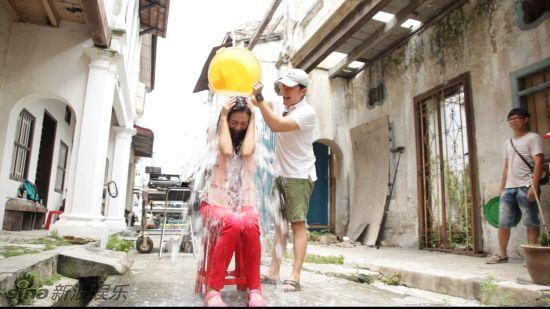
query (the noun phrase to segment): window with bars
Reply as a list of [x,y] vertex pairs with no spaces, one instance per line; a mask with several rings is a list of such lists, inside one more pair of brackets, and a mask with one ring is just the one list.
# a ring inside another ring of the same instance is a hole
[[29,165],[32,147],[33,132],[34,128],[35,117],[24,109],[20,114],[18,119],[14,144],[14,148],[12,156],[12,162],[10,170],[10,179],[20,181],[27,178],[28,174],[28,165]]
[[534,28],[543,22],[545,19],[550,17],[550,0],[518,0],[517,3],[517,23],[520,29],[524,30],[528,30]]
[[57,168],[55,188],[55,192],[62,193],[64,188],[64,184],[66,173],[66,168],[68,153],[68,146],[62,141],[61,140],[60,145]]
[[385,98],[385,87],[383,81],[382,81],[369,88],[368,92],[368,96],[367,107],[370,109],[374,108],[377,105],[381,105],[383,102]]
[[474,162],[469,110],[471,105],[468,93],[468,75],[464,75],[443,86],[443,85],[415,99],[418,161],[419,167],[419,192],[421,236],[421,247],[432,250],[442,250],[460,253],[473,253],[479,251],[476,236],[476,224],[475,209],[477,209],[475,188],[472,173]]

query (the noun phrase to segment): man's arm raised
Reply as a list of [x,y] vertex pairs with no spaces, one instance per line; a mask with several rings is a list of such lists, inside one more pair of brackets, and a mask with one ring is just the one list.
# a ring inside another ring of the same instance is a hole
[[281,117],[276,114],[273,110],[273,104],[269,104],[265,101],[261,95],[261,91],[263,87],[262,83],[259,81],[253,84],[253,90],[254,96],[251,97],[252,103],[259,108],[265,121],[270,129],[274,132],[286,132],[293,131],[299,129],[298,123],[291,117]]

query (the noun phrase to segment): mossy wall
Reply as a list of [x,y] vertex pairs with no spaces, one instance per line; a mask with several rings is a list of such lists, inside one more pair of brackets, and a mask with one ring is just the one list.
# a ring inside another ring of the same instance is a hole
[[[479,195],[478,205],[482,205],[491,198],[497,195],[502,171],[502,143],[510,133],[505,117],[512,106],[511,73],[550,57],[550,20],[545,21],[535,28],[524,32],[516,26],[516,1],[482,0],[472,0],[414,36],[399,47],[370,64],[352,79],[341,83],[342,79],[315,78],[317,96],[326,88],[346,93],[344,98],[326,99],[312,102],[320,113],[327,109],[331,111],[330,121],[323,123],[319,131],[338,126],[335,142],[343,153],[344,171],[337,176],[338,186],[344,186],[337,195],[337,213],[342,221],[337,224],[337,234],[345,229],[348,213],[347,199],[340,198],[348,191],[346,185],[353,163],[349,129],[387,115],[395,127],[395,144],[406,148],[397,177],[397,183],[386,226],[385,239],[389,244],[404,247],[416,247],[418,239],[418,209],[416,151],[413,106],[413,98],[466,72],[470,72],[473,110],[473,123],[472,132],[477,153],[476,157]],[[367,90],[380,80],[384,81],[387,91],[384,103],[371,109],[367,109]],[[496,247],[496,230],[483,221],[482,233],[485,251],[493,251]],[[512,256],[524,239],[525,235],[521,226],[513,234],[510,249]],[[312,77],[326,75],[323,70],[314,70]]]

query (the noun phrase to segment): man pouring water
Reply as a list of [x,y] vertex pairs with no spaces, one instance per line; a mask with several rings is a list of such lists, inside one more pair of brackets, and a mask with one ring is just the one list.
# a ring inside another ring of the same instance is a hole
[[275,244],[272,255],[272,261],[267,274],[262,276],[262,283],[273,284],[279,280],[281,253],[277,254],[277,245],[285,251],[288,234],[288,223],[290,223],[293,234],[293,242],[294,264],[290,279],[283,281],[284,291],[291,292],[300,290],[300,277],[302,265],[306,254],[308,233],[307,228],[307,217],[309,203],[314,184],[316,180],[315,159],[313,150],[315,118],[315,110],[305,99],[309,83],[308,75],[305,71],[298,69],[292,69],[277,81],[283,99],[282,103],[267,102],[263,99],[262,92],[263,86],[260,80],[253,85],[253,104],[259,108],[265,121],[271,130],[276,133],[275,155],[277,170],[276,184],[281,197],[281,211],[285,222],[276,228],[275,235]]

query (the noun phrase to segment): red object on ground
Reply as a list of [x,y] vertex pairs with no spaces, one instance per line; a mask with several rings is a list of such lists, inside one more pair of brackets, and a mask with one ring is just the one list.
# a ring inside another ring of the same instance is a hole
[[550,132],[549,132],[544,135],[544,139],[550,139]]
[[[204,202],[201,205],[201,214],[206,222],[206,226],[211,226],[212,220],[222,227],[220,233],[212,232],[210,236],[203,237],[203,255],[197,272],[195,294],[205,293],[208,286],[219,291],[226,285],[237,285],[237,289],[241,291],[261,289],[260,280],[260,269],[261,247],[259,236],[258,217],[244,214],[240,216],[216,216],[220,207],[212,206]],[[234,251],[235,253],[235,271],[226,271]]]
[[46,219],[45,229],[48,230],[49,230],[50,225],[52,217],[55,214],[59,215],[63,213],[63,211],[57,210],[51,210],[48,212],[47,221]]

